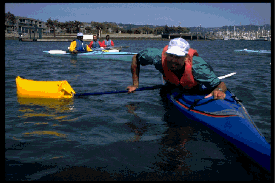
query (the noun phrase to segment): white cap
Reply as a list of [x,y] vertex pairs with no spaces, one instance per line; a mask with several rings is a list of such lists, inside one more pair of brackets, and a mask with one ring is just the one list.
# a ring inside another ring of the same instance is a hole
[[168,50],[167,49],[166,53],[175,55],[180,56],[184,56],[189,53],[188,52],[190,48],[190,46],[188,42],[184,39],[180,38],[174,38],[176,39],[172,39],[169,43]]
[[77,36],[83,36],[83,33],[77,33]]

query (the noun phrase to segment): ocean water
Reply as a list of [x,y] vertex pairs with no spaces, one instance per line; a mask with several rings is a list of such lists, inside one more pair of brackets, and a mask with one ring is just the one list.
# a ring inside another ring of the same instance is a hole
[[[132,83],[130,68],[131,62],[104,60],[93,60],[85,58],[54,57],[43,55],[44,50],[66,50],[70,42],[20,42],[13,40],[5,40],[5,180],[211,180],[228,180],[232,181],[243,180],[271,180],[272,176],[232,144],[205,126],[185,117],[163,98],[159,89],[155,90],[136,92],[132,94],[117,94],[79,97],[67,100],[35,99],[17,99],[15,78],[20,75],[27,79],[50,81],[67,80],[77,93],[123,90]],[[252,119],[265,137],[267,142],[271,144],[271,68],[271,55],[247,54],[234,54],[235,49],[256,49],[271,50],[271,43],[263,41],[218,41],[190,41],[191,47],[197,50],[200,56],[212,66],[217,76],[225,75],[234,72],[238,74],[223,80],[233,93],[242,100]],[[122,51],[136,52],[148,47],[163,48],[169,41],[151,40],[115,40],[115,46],[130,46]],[[161,83],[160,75],[154,66],[141,67],[140,78],[140,86],[151,86]]]

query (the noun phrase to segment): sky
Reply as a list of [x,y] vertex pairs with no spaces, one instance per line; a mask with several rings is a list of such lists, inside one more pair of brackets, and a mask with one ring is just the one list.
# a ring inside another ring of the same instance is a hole
[[59,22],[72,21],[76,20],[82,22],[89,22],[93,21],[98,22],[113,22],[126,24],[145,25],[162,25],[188,27],[196,27],[200,25],[203,27],[217,27],[239,25],[259,25],[270,24],[271,12],[271,3],[5,3],[5,13],[9,12],[17,16],[38,19],[45,22],[50,18],[53,20],[58,20]]

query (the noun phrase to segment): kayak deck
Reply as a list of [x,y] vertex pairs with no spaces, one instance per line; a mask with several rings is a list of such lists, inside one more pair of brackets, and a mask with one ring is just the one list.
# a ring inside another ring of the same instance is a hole
[[251,119],[248,113],[244,107],[241,103],[230,91],[226,91],[226,98],[223,100],[215,100],[211,97],[206,99],[205,100],[203,95],[178,94],[179,93],[168,94],[167,97],[179,110],[181,112],[189,118],[202,123],[210,128],[223,137],[228,140],[251,157],[262,166],[269,170],[270,170],[271,151],[270,145],[266,141],[264,137],[260,132],[257,127]]

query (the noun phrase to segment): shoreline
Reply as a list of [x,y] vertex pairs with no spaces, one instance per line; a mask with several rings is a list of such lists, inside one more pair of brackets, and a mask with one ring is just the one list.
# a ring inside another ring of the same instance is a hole
[[[106,35],[109,35],[111,40],[165,40],[163,41],[171,40],[167,37],[168,38],[163,38],[162,35],[146,34],[138,34],[118,33],[115,33],[111,34],[102,34],[100,38],[97,40],[102,41],[105,39]],[[42,39],[38,39],[38,35],[37,34],[34,41],[33,38],[33,34],[31,40],[29,35],[25,35],[21,38],[24,39],[21,41],[34,42],[70,42],[76,39],[76,34],[56,34],[55,38],[52,33],[49,35],[42,35]],[[19,35],[15,33],[11,33],[9,34],[5,34],[5,40],[19,40]],[[85,39],[82,41],[92,41],[92,39]],[[212,39],[206,39],[207,40],[216,40],[211,38]],[[198,39],[199,41],[204,40],[204,39]],[[184,38],[187,40],[191,40],[187,38],[188,39]],[[89,34],[87,35],[91,35],[93,34]]]
[[[112,40],[141,40],[145,39],[164,40],[170,40],[165,38],[164,37],[163,39],[161,35],[145,34],[108,34]],[[64,34],[62,35],[56,35],[55,37],[52,35],[46,35],[42,36],[42,39],[38,39],[38,36],[35,37],[35,40],[39,41],[37,42],[58,41],[66,41],[70,42],[77,38],[75,34]],[[12,34],[5,34],[5,40],[19,40],[19,35],[14,34],[10,33]],[[32,41],[33,39],[33,34],[31,40],[28,34],[21,38],[27,41]],[[102,34],[98,41],[100,41],[104,40],[107,34]],[[92,41],[92,39],[85,39],[82,41]]]

